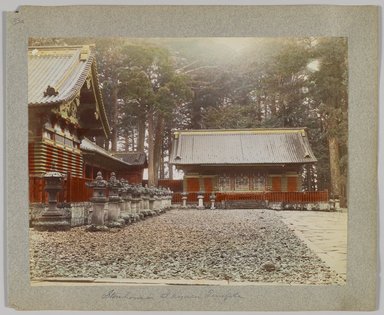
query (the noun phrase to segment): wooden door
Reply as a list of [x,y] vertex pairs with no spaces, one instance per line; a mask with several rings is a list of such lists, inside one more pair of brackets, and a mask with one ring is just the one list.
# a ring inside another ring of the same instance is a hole
[[199,178],[187,178],[187,192],[196,192],[200,191],[200,189]]
[[212,192],[213,188],[213,183],[212,178],[204,178],[204,188],[205,192],[210,193]]
[[298,191],[297,186],[298,185],[297,183],[298,181],[296,176],[290,176],[288,177],[287,178],[287,191],[290,192],[294,192]]
[[276,176],[272,177],[272,191],[281,191],[281,177],[279,176]]

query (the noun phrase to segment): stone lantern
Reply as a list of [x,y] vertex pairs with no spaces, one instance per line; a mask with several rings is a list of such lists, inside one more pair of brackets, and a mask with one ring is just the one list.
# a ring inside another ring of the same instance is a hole
[[168,206],[171,210],[172,206],[173,192],[173,191],[168,187],[167,194],[168,192]]
[[125,223],[126,224],[127,224],[131,223],[132,219],[131,221],[130,207],[128,207],[128,181],[124,179],[120,179],[121,187],[119,190],[121,196],[120,211],[121,218],[124,219]]
[[138,200],[137,207],[138,213],[141,219],[143,219],[145,218],[144,203],[144,188],[142,185],[138,184],[137,185],[137,196]]
[[161,209],[161,192],[159,188],[154,188],[155,193],[154,194],[154,211],[158,214],[160,214],[162,212]]
[[98,226],[104,226],[104,210],[107,199],[106,195],[107,181],[103,179],[101,171],[98,171],[96,179],[87,185],[87,186],[93,189],[93,195],[90,200],[91,200],[93,208],[91,222],[91,224]]
[[214,210],[216,209],[215,206],[216,195],[215,195],[213,191],[210,196],[211,206],[212,207],[209,209]]
[[64,176],[60,173],[52,170],[44,174],[45,186],[45,190],[48,194],[48,206],[45,210],[41,217],[40,216],[34,226],[36,230],[44,231],[48,231],[69,230],[71,226],[63,210],[59,209],[57,206],[57,196],[58,192],[62,190],[62,181]]
[[126,188],[127,196],[127,209],[130,214],[132,223],[133,222],[136,221],[136,217],[134,213],[132,205],[132,201],[133,197],[132,198],[133,190],[133,186],[131,184],[127,184]]
[[110,178],[108,182],[109,193],[108,212],[108,222],[113,222],[118,220],[120,216],[120,207],[121,199],[119,195],[119,190],[122,186],[120,181],[119,180],[118,181],[114,172],[112,172]]
[[118,191],[121,198],[120,210],[121,214],[122,212],[126,212],[127,208],[126,210],[127,191],[127,182],[124,178],[120,179],[121,186]]
[[143,189],[142,200],[143,198],[143,210],[146,216],[148,216],[152,215],[152,211],[150,209],[149,200],[150,198],[148,185],[146,184]]
[[187,208],[187,203],[186,205],[188,197],[188,193],[186,192],[182,192],[181,194],[182,198],[181,196],[182,202],[182,208]]
[[155,207],[154,209],[155,200],[154,195],[155,197],[155,188],[152,186],[151,185],[148,189],[149,197],[149,208],[153,215],[154,214],[158,214],[154,211]]
[[165,187],[160,186],[162,187],[160,187],[161,195],[161,208],[164,213],[167,209],[167,204],[166,206],[167,200],[167,195]]
[[132,213],[133,213],[136,220],[140,220],[141,218],[139,214],[140,209],[139,208],[140,197],[139,199],[140,194],[137,185],[133,185],[132,187],[131,185],[131,191],[132,195],[131,204]]
[[205,209],[203,201],[204,201],[204,192],[200,192],[202,191],[198,192],[197,199],[198,197],[198,204],[197,209]]

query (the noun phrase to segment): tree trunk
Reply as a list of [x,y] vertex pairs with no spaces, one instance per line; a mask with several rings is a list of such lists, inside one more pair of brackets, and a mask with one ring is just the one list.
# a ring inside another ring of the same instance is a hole
[[[138,130],[137,147],[137,151],[144,152],[145,134],[146,128],[145,123],[145,119],[146,118],[143,117],[139,118],[138,126]],[[149,115],[151,115],[150,113]],[[153,117],[152,118],[153,120]]]
[[339,198],[340,196],[340,182],[341,174],[340,176],[339,154],[339,147],[338,140],[335,136],[331,136],[328,138],[329,146],[330,164],[331,186],[331,192],[334,196],[335,197]]
[[154,147],[155,143],[154,142],[154,121],[153,112],[149,110],[147,119],[148,123],[148,186],[157,186],[155,174],[155,164]]
[[164,145],[162,145],[160,151],[160,155],[159,172],[159,179],[164,179],[165,177],[165,173],[164,156],[165,154]]
[[[172,132],[169,132],[168,145],[168,161],[170,161],[171,157],[172,140],[173,136],[172,137]],[[168,178],[172,180],[173,178],[173,164],[172,166],[169,162],[168,165]]]
[[117,86],[114,86],[111,93],[111,119],[112,134],[111,137],[111,150],[113,151],[117,151],[117,103],[117,98],[118,90]]
[[159,169],[161,157],[161,152],[163,144],[164,124],[164,119],[163,117],[160,113],[157,117],[156,132],[154,142],[154,163],[155,171],[154,169],[155,177],[155,182],[157,186],[158,180]]

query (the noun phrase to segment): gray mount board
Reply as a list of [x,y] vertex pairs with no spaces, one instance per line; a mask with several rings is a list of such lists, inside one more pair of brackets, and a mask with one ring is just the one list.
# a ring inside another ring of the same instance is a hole
[[[8,306],[20,310],[226,310],[230,311],[311,310],[372,310],[376,309],[377,275],[377,170],[378,57],[378,6],[309,6],[115,6],[21,7],[18,13],[10,12],[6,15],[6,189],[6,279]],[[210,288],[201,286],[138,286],[101,284],[96,286],[84,284],[31,286],[29,279],[28,226],[27,75],[27,41],[29,37],[102,37],[246,37],[342,36],[348,38],[349,52],[349,182],[348,265],[346,286],[289,286],[269,285],[219,286]],[[128,298],[107,299],[106,294],[113,289]]]

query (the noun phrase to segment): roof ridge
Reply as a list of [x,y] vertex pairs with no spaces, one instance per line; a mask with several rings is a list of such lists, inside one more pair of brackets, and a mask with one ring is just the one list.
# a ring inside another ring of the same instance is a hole
[[28,46],[28,50],[41,49],[49,50],[53,50],[72,49],[78,49],[86,47],[90,47],[91,48],[95,47],[95,44],[87,44],[83,45],[79,44],[80,45],[57,45],[59,46],[51,45],[33,46]]
[[218,135],[239,134],[271,134],[275,133],[279,134],[290,133],[299,133],[306,132],[306,126],[301,128],[259,128],[237,129],[197,129],[183,130],[179,130],[173,131],[174,135]]

